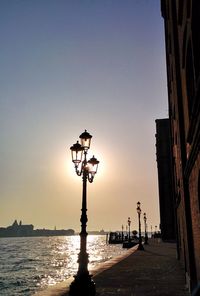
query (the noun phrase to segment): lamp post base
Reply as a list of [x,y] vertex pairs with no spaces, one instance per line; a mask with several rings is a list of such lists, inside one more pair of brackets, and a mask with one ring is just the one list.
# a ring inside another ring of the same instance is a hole
[[137,250],[144,250],[144,248],[142,244],[139,244]]
[[92,275],[87,274],[85,275],[77,275],[73,277],[75,278],[74,280],[71,284],[70,286],[69,295],[74,296],[95,296],[96,294],[96,290],[94,281],[91,279]]

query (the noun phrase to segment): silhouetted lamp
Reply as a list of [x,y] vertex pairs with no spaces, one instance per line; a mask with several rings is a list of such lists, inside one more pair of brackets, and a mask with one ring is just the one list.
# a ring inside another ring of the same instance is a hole
[[94,177],[97,172],[99,161],[93,156],[88,162],[88,171],[90,178],[94,178]]
[[124,234],[123,229],[124,231],[124,225],[122,223],[122,243],[124,239]]
[[92,184],[94,177],[97,172],[99,161],[93,156],[91,159],[87,160],[87,153],[90,146],[92,137],[86,130],[79,136],[81,144],[77,141],[74,145],[70,147],[72,156],[72,161],[74,164],[76,173],[78,176],[82,176],[83,183],[82,200],[81,219],[80,248],[80,252],[78,256],[78,270],[73,282],[71,283],[70,288],[69,295],[78,296],[84,296],[88,295],[92,296],[96,294],[95,284],[91,277],[93,276],[89,274],[88,268],[89,256],[87,252],[87,234],[86,230],[87,226],[87,180]]
[[92,136],[85,130],[79,137],[81,141],[81,146],[85,149],[83,150],[88,150],[90,147],[91,140]]
[[145,240],[144,244],[148,244],[148,240],[147,229],[147,220],[146,213],[143,214],[144,218],[144,222],[145,232]]
[[128,241],[130,242],[130,228],[131,222],[130,217],[128,217],[128,221],[127,221],[129,229]]
[[140,207],[141,205],[139,201],[137,204],[137,210],[136,208],[138,215],[139,230],[139,243],[138,250],[144,250],[144,248],[142,244],[141,229],[141,223],[140,219],[141,213],[141,207]]
[[72,161],[75,165],[75,167],[79,167],[78,166],[82,160],[82,156],[84,148],[80,145],[78,141],[77,142],[77,143],[73,145],[70,149],[71,149],[72,159]]

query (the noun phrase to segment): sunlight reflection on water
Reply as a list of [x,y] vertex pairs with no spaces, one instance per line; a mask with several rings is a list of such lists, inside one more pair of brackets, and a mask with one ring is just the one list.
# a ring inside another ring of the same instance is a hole
[[[78,236],[60,237],[38,237],[16,238],[0,238],[0,295],[13,296],[22,295],[27,296],[31,295],[36,291],[65,280],[71,276],[76,274],[78,267],[77,259],[80,248],[80,237]],[[125,252],[120,245],[106,245],[106,236],[94,235],[89,235],[87,239],[87,251],[89,254],[89,270],[93,269],[99,264]]]

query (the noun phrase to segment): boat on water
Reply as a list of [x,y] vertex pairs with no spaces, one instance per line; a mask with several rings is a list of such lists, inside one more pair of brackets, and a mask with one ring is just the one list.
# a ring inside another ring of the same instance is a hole
[[138,243],[138,239],[137,241],[135,240],[130,241],[132,240],[128,241],[124,241],[122,247],[125,248],[131,248],[137,245]]
[[108,242],[110,244],[122,244],[123,242],[123,235],[122,237],[121,233],[117,232],[111,232],[109,233]]
[[109,244],[122,244],[122,247],[125,248],[130,248],[138,244],[139,243],[138,238],[137,236],[130,237],[127,235],[123,235],[122,233],[118,232],[110,232],[108,236],[108,240],[107,240]]

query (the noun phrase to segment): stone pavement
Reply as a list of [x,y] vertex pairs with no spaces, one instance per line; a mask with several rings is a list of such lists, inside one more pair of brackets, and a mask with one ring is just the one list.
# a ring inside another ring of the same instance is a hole
[[[184,270],[180,263],[176,258],[176,245],[173,243],[163,243],[156,239],[151,239],[148,245],[144,245],[145,251],[140,251],[135,247],[128,250],[125,256],[106,262],[97,270],[90,272],[94,275],[93,279],[96,284],[96,296],[168,296],[166,295],[175,296],[188,296],[190,295],[185,286]],[[68,289],[67,287],[72,279],[43,292],[36,295],[40,296],[61,296],[68,295]]]
[[94,278],[97,290],[97,296],[165,296],[169,295],[174,296],[188,296],[189,294],[185,286],[184,271],[176,257],[176,245],[172,243],[162,243],[152,239],[149,245],[144,245],[145,251],[137,251],[125,259],[116,264],[109,269],[98,275]]

